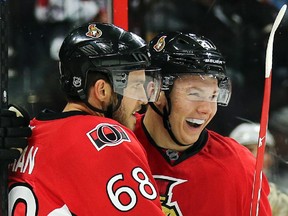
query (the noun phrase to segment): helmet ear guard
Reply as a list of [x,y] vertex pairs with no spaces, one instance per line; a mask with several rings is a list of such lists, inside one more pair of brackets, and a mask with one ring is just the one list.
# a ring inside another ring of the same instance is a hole
[[[64,68],[64,66],[59,61],[59,66],[60,76],[59,80],[61,85],[62,90],[64,91],[69,98],[80,98],[80,100],[86,100],[85,87],[85,82],[83,85],[83,80],[82,76],[73,76],[72,77],[73,73],[69,74],[72,76],[68,76],[68,75],[66,72],[65,74],[61,72],[64,70],[67,72],[68,68]],[[77,92],[77,96],[76,97],[75,92]]]

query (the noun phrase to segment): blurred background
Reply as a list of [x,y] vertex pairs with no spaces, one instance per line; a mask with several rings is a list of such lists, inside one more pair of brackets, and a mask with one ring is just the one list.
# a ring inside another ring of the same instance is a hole
[[[196,0],[129,0],[129,30],[143,37],[148,42],[157,32],[175,30],[188,31],[203,35],[211,39],[223,54],[227,62],[227,71],[232,80],[233,86],[232,98],[228,107],[219,107],[216,117],[208,127],[226,136],[239,124],[245,122],[260,122],[263,92],[264,88],[265,56],[267,41],[272,25],[277,14],[282,5],[288,2],[284,0]],[[58,50],[65,36],[70,29],[89,21],[111,22],[113,5],[110,0],[8,0],[9,30],[9,103],[20,105],[27,109],[32,117],[45,108],[61,111],[66,101],[60,89],[58,78]],[[273,179],[283,190],[288,191],[288,82],[288,11],[275,34],[274,46],[272,87],[270,111],[269,128],[275,139],[275,149],[274,156],[276,162],[273,169]]]

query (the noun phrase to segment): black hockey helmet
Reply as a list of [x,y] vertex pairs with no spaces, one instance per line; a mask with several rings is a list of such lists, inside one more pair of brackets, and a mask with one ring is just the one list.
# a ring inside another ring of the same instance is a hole
[[[127,83],[127,77],[131,71],[146,69],[150,63],[147,47],[144,40],[135,34],[124,30],[112,24],[102,23],[89,23],[73,30],[64,40],[59,52],[60,64],[60,82],[64,91],[69,97],[77,100],[81,100],[87,103],[87,82],[88,72],[106,74],[109,80],[112,85],[115,92],[121,95]],[[149,78],[159,78],[159,69],[151,70],[149,72]],[[148,76],[147,70],[146,75]]]
[[219,90],[219,95],[217,101],[219,105],[227,106],[229,102],[231,93],[231,83],[226,74],[225,61],[222,55],[211,40],[204,37],[189,33],[176,32],[164,33],[165,32],[158,34],[154,39],[150,40],[149,49],[151,56],[151,61],[152,65],[156,65],[162,68],[163,86],[163,90],[170,91],[173,85],[174,79],[184,74],[207,75],[215,76],[218,80]]

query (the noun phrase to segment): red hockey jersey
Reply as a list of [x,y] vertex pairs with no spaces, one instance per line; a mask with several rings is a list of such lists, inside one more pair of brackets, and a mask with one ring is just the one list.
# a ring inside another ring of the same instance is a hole
[[9,178],[9,215],[39,215],[43,216],[76,215],[86,216],[97,215],[163,215],[157,189],[149,168],[145,151],[131,131],[113,120],[105,118],[88,115],[82,112],[73,111],[59,114],[45,113],[30,122],[33,133],[28,147],[19,159],[10,165],[11,171]]
[[[138,117],[135,133],[147,152],[149,164],[159,189],[163,211],[168,215],[173,216],[194,216],[250,216],[250,211],[253,180],[255,165],[255,159],[251,153],[245,148],[230,138],[222,136],[212,131],[205,130],[198,141],[193,146],[182,153],[165,149],[159,148],[150,136],[142,122],[141,118]],[[266,178],[264,176],[260,205],[259,216],[270,216],[271,212],[269,203],[267,197],[269,193],[269,186]]]

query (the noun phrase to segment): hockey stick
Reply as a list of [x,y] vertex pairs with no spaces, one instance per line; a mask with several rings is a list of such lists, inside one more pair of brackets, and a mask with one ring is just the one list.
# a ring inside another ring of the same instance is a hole
[[[7,0],[0,0],[0,38],[1,36],[0,43],[0,95],[0,100],[1,98],[0,104],[1,108],[8,108],[8,97],[7,93],[8,83],[8,32],[6,27],[8,19],[7,4]],[[4,152],[9,150],[1,149],[0,172],[0,186],[1,198],[0,196],[1,209],[0,216],[4,216],[8,215],[8,166],[9,160],[5,160],[5,155],[8,155]]]
[[283,5],[278,14],[275,20],[270,33],[268,41],[266,53],[265,72],[264,97],[263,95],[262,109],[259,135],[255,169],[253,186],[252,199],[250,212],[250,216],[258,216],[259,210],[259,204],[261,191],[262,181],[262,171],[266,141],[266,136],[268,124],[269,112],[270,104],[271,82],[272,65],[273,53],[273,48],[274,36],[277,29],[281,21],[284,16],[287,6]]

